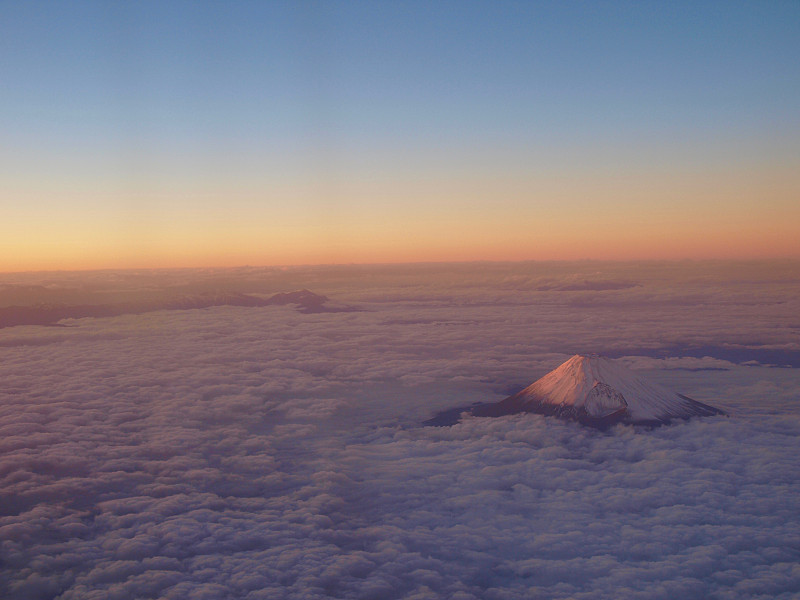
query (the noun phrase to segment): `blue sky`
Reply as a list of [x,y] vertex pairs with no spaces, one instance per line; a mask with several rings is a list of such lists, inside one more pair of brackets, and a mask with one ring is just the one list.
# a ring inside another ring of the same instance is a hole
[[101,137],[182,134],[187,140],[200,127],[209,137],[243,141],[264,133],[291,144],[304,127],[350,138],[461,140],[480,135],[519,138],[572,128],[589,135],[642,128],[652,134],[679,128],[728,129],[736,118],[740,127],[784,124],[796,120],[800,75],[797,58],[800,8],[796,3],[500,3],[118,3],[33,3],[4,3],[2,33],[4,49],[5,115],[25,135],[46,123],[68,139],[80,132]]

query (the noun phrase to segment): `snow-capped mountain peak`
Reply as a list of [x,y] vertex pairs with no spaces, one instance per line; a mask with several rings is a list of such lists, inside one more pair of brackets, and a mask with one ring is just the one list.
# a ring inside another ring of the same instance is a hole
[[618,422],[649,424],[665,423],[675,419],[684,419],[692,416],[722,414],[720,410],[671,391],[658,384],[647,380],[614,360],[595,354],[581,354],[574,356],[521,391],[498,403],[477,408],[471,412],[477,416],[496,416],[521,412],[532,412],[572,419],[594,425],[606,425]]

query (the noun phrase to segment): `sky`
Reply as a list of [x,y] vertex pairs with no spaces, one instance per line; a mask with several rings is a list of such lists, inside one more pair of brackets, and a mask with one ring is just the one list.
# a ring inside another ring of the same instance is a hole
[[142,267],[175,267],[479,260],[725,258],[800,257],[800,5],[795,2],[248,2],[14,2],[0,1],[0,132],[0,271]]
[[[0,307],[11,292],[59,294],[70,303],[87,304],[87,296],[229,289],[252,295],[306,287],[356,311],[303,313],[290,306],[212,306],[197,310],[166,309],[100,318],[68,318],[55,327],[25,325],[0,329],[0,593],[4,600],[206,599],[221,600],[437,600],[618,600],[795,600],[800,586],[800,460],[800,281],[797,262],[600,263],[593,261],[325,267],[20,273],[0,275]],[[530,384],[577,352],[602,352],[646,379],[729,413],[651,429],[619,424],[604,432],[537,414],[465,419],[452,427],[424,427],[421,423],[443,409],[502,399]]]

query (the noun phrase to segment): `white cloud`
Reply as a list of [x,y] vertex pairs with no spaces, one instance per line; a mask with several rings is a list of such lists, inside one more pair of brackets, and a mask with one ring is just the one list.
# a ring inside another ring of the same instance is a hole
[[[736,282],[717,272],[708,280],[682,281],[678,275],[627,266],[560,273],[555,265],[514,267],[442,270],[419,276],[378,271],[372,279],[300,270],[296,285],[364,306],[369,312],[301,315],[288,308],[251,309],[230,307],[75,320],[75,327],[4,330],[0,346],[0,559],[0,594],[5,598],[326,598],[790,598],[800,587],[798,568],[800,489],[800,382],[796,370],[746,366],[718,357],[632,355],[623,359],[674,390],[733,410],[734,417],[703,419],[643,432],[620,426],[603,433],[531,414],[491,419],[470,418],[453,428],[422,428],[419,423],[441,408],[501,398],[555,367],[570,352],[625,348],[661,350],[690,342],[712,347],[737,339],[760,346],[790,344],[793,332],[780,326],[799,312],[796,282]],[[624,290],[535,291],[542,281],[636,281],[640,286]]]

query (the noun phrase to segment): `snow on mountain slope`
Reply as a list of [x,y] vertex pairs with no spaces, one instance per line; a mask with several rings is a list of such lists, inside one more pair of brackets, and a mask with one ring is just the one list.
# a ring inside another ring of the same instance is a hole
[[568,418],[595,425],[606,425],[619,422],[649,424],[664,423],[674,419],[684,419],[692,416],[725,414],[720,410],[671,391],[655,383],[648,381],[611,359],[594,354],[576,355],[523,390],[498,403],[475,408],[471,413],[476,416],[497,416],[522,412],[532,412]]

